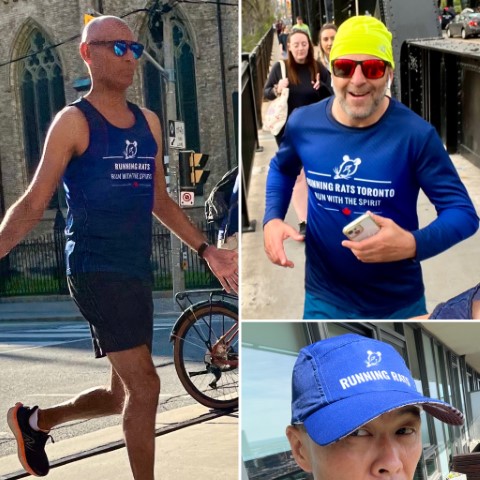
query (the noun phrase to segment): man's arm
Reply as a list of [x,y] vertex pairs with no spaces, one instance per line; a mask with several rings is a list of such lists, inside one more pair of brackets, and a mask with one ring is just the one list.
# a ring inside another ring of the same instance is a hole
[[448,249],[454,245],[471,236],[478,230],[479,220],[473,204],[465,187],[460,178],[458,173],[435,130],[433,128],[421,154],[421,162],[417,172],[419,183],[421,188],[435,208],[437,213],[437,218],[427,226],[412,232],[416,242],[416,259],[420,261],[430,258]]
[[342,241],[342,246],[350,249],[357,259],[365,263],[376,263],[391,262],[409,259],[414,259],[416,256],[416,242],[413,234],[397,225],[393,220],[368,212],[380,228],[380,231],[371,237],[358,242],[349,240]]
[[284,241],[291,238],[297,241],[301,241],[305,238],[291,226],[284,222],[284,219],[288,209],[294,184],[297,177],[301,169],[301,161],[296,155],[288,137],[288,132],[285,131],[284,137],[279,149],[271,162],[267,176],[266,193],[266,207],[263,221],[264,227],[264,249],[271,262],[280,266],[293,268],[294,264],[287,257],[283,245]]
[[372,215],[381,228],[379,233],[360,242],[343,241],[342,245],[347,248],[361,261],[369,263],[389,262],[407,259],[413,259],[421,261],[441,253],[461,241],[474,234],[478,228],[478,216],[465,188],[456,171],[438,136],[432,128],[419,155],[419,159],[416,173],[418,183],[437,211],[437,218],[425,227],[411,231],[405,230],[391,220],[376,215]]
[[[171,199],[167,192],[163,166],[162,137],[160,123],[157,116],[149,110],[142,109],[147,119],[150,128],[158,146],[158,150],[156,158],[156,167],[154,185],[155,190],[153,212],[154,216],[192,249],[198,252],[199,248],[206,242],[206,238],[198,228],[192,224],[178,204]],[[238,257],[237,252],[217,249],[214,245],[210,245],[203,252],[202,256],[206,261],[213,274],[218,278],[225,290],[229,292],[233,291],[238,292]]]
[[[42,156],[33,179],[25,192],[8,210],[0,226],[0,259],[8,254],[37,224],[42,219],[44,211],[48,204],[70,159],[79,147],[82,129],[88,128],[85,121],[80,118],[78,110],[73,107],[68,107],[58,113],[48,131]],[[83,137],[88,143],[88,135]]]

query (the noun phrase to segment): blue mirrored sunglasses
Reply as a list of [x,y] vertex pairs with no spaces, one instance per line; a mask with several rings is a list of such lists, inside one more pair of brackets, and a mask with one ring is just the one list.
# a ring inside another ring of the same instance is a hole
[[121,40],[106,40],[104,41],[92,41],[87,44],[90,45],[103,45],[112,47],[114,52],[116,56],[121,57],[125,55],[129,49],[131,50],[133,55],[135,59],[139,59],[142,54],[144,49],[144,45],[140,43],[131,41]]

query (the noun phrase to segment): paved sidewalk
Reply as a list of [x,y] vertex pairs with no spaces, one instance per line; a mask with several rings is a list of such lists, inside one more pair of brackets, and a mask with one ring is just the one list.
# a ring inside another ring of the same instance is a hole
[[[167,429],[169,432],[156,437],[156,453],[155,472],[156,478],[163,480],[180,480],[184,479],[209,480],[213,478],[222,478],[228,480],[238,479],[238,413],[234,412],[175,430],[182,423],[200,420],[211,412],[205,407],[197,404],[157,415],[157,428]],[[125,448],[120,448],[106,453],[102,453],[52,468],[47,478],[53,480],[131,480],[132,478]],[[75,459],[78,455],[106,445],[114,446],[122,438],[121,425],[53,444],[48,443],[46,449],[52,465],[68,458]],[[21,467],[16,455],[0,458],[0,480],[23,478]]]
[[[262,222],[265,205],[265,186],[269,163],[277,148],[274,136],[261,130],[259,134],[259,142],[264,151],[256,153],[253,164],[247,201],[249,219],[256,222],[256,231],[242,234],[242,296],[241,305],[242,319],[301,319],[303,313],[305,260],[303,243],[288,240],[285,245],[287,255],[295,264],[294,269],[285,269],[271,264],[264,252]],[[437,304],[450,298],[471,287],[479,282],[480,232],[434,258],[422,262],[428,310],[432,311]],[[452,160],[474,203],[476,209],[480,214],[480,169],[460,155],[451,155]],[[423,193],[419,198],[418,209],[421,228],[431,222],[436,216],[435,210]],[[298,221],[291,207],[285,220],[293,226],[297,226]],[[274,44],[272,62],[279,58]]]

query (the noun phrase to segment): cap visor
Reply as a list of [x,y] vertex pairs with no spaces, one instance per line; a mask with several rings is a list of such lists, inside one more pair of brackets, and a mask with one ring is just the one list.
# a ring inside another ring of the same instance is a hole
[[303,422],[310,437],[321,446],[329,445],[352,433],[357,429],[381,415],[395,409],[410,405],[422,405],[425,411],[442,421],[454,425],[462,425],[464,420],[463,414],[457,409],[447,403],[410,392],[398,391],[385,391],[351,396],[326,406],[315,412]]

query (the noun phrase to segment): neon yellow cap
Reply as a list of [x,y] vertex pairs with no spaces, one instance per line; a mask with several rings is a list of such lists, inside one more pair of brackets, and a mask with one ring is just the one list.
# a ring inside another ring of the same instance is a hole
[[336,34],[330,54],[330,62],[338,58],[354,54],[372,55],[388,62],[394,69],[394,61],[392,47],[392,35],[383,23],[374,17],[370,16],[355,16],[350,18],[341,24]]

